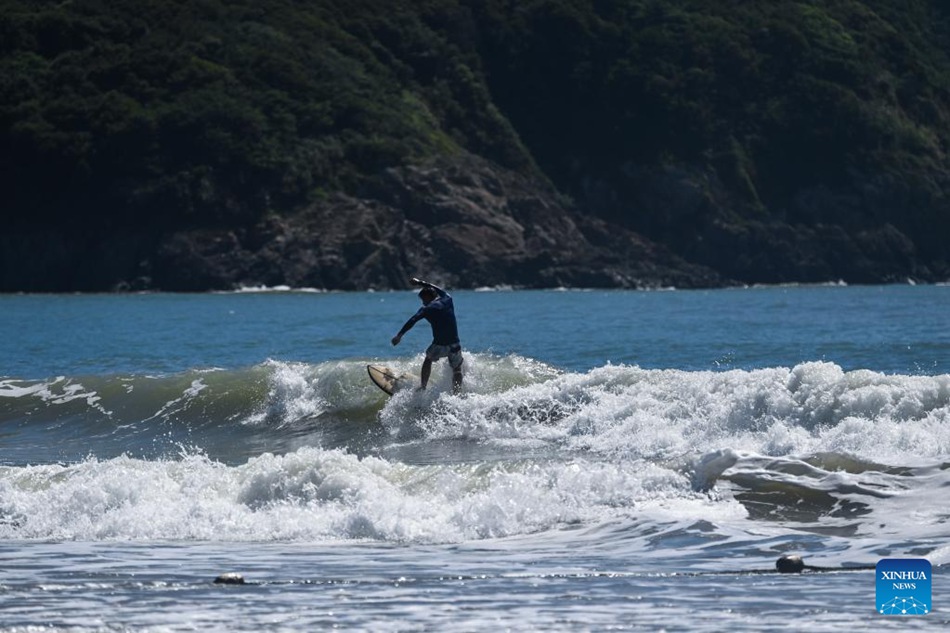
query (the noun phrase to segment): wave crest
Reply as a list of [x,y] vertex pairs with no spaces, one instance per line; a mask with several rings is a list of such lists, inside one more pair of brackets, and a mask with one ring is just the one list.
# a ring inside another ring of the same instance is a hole
[[[908,463],[950,455],[950,375],[924,376],[890,375],[864,370],[846,372],[833,363],[815,362],[792,367],[718,372],[643,369],[635,366],[608,365],[583,373],[562,372],[527,358],[468,354],[464,394],[453,397],[449,369],[438,364],[429,390],[386,396],[367,379],[364,359],[311,364],[271,361],[243,370],[197,370],[169,376],[58,377],[41,383],[8,379],[0,382],[0,428],[7,436],[6,462],[79,461],[88,454],[107,457],[124,453],[147,456],[175,454],[188,445],[219,459],[234,461],[267,452],[286,452],[308,445],[329,448],[345,446],[372,453],[394,443],[456,440],[486,444],[536,444],[553,450],[658,460],[680,459],[722,448],[772,455],[833,453],[886,463]],[[415,370],[420,359],[385,361],[399,372]],[[48,446],[58,447],[51,458]]]

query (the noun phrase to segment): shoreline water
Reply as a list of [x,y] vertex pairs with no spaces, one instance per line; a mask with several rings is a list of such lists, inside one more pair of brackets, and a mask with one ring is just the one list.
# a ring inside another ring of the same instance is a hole
[[[667,571],[623,571],[618,564],[598,570],[582,569],[558,559],[513,560],[502,550],[408,552],[389,549],[318,546],[299,551],[272,545],[273,552],[217,545],[150,543],[133,547],[100,543],[78,547],[64,554],[69,545],[26,544],[23,551],[40,567],[50,570],[39,579],[0,577],[0,587],[8,599],[2,631],[14,631],[42,623],[47,630],[192,630],[196,627],[239,631],[338,628],[349,630],[431,630],[448,627],[469,631],[508,630],[575,630],[776,631],[804,627],[811,631],[841,631],[860,626],[889,629],[942,630],[950,621],[944,608],[922,617],[882,617],[874,609],[873,572],[867,570],[803,575],[767,574],[685,574]],[[258,584],[231,586],[213,584],[213,573],[237,566]],[[935,567],[934,588],[946,586],[947,574]],[[947,602],[947,591],[935,591],[934,601]]]
[[[379,361],[400,370],[417,370],[427,331],[396,356],[388,339],[418,304],[409,293],[292,293],[0,297],[0,437],[0,599],[4,603],[1,630],[299,630],[335,626],[352,630],[738,630],[946,628],[950,458],[950,295],[933,285],[656,292],[456,291],[466,364],[466,394],[452,396],[450,371],[437,366],[430,391],[387,397],[366,378],[365,363]],[[813,567],[868,567],[887,557],[926,557],[933,565],[933,611],[926,616],[885,617],[875,612],[874,574],[867,570],[779,575],[774,564],[784,554],[799,554]],[[246,585],[215,585],[218,574],[241,573]]]
[[[635,288],[566,286],[549,287],[522,286],[510,284],[460,288],[454,291],[475,292],[658,292],[676,291],[681,292],[704,292],[724,290],[843,287],[860,288],[907,286],[922,286],[945,287],[950,285],[950,279],[931,282],[917,280],[909,277],[901,281],[863,283],[847,282],[841,279],[816,282],[740,283],[719,286],[682,288],[674,286],[663,286],[647,285]],[[256,294],[337,294],[392,293],[411,291],[412,286],[379,288],[353,289],[297,287],[280,284],[273,286],[243,286],[227,290],[173,291],[157,289],[133,290],[117,289],[113,291],[76,292],[70,291],[48,291],[40,292],[18,291],[2,292],[0,296],[124,296],[169,294],[173,295]]]

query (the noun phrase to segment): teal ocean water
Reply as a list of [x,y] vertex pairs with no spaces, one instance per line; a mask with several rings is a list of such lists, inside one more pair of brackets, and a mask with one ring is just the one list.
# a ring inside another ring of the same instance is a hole
[[[416,373],[431,335],[423,321],[394,349],[388,341],[419,305],[410,292],[348,293],[269,291],[192,295],[0,295],[0,630],[394,630],[741,630],[946,629],[950,616],[950,286],[778,287],[699,291],[453,291],[465,355],[463,393],[452,395],[449,369],[437,363],[429,391],[385,395],[367,380],[367,362]],[[926,558],[933,566],[933,602],[926,616],[884,616],[876,613],[874,566],[882,558]],[[790,575],[774,573],[774,562],[785,553],[835,571]],[[240,572],[248,584],[228,587],[212,581],[223,572]]]

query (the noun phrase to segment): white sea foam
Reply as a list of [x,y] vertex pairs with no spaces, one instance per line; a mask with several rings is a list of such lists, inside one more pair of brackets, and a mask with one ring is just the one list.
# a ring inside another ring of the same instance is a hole
[[[774,521],[800,522],[804,529],[845,534],[862,528],[856,517],[870,513],[876,526],[869,534],[897,533],[902,514],[911,513],[920,524],[914,534],[923,541],[939,536],[945,512],[926,503],[939,495],[947,478],[941,465],[950,461],[950,376],[887,375],[868,371],[846,372],[830,362],[750,371],[694,372],[608,365],[583,373],[566,373],[521,357],[468,354],[464,395],[452,396],[449,375],[440,365],[430,390],[386,397],[365,378],[365,363],[353,361],[312,364],[271,361],[246,372],[216,372],[140,382],[134,396],[158,404],[163,419],[218,420],[205,438],[209,450],[233,442],[233,432],[222,420],[215,398],[232,393],[226,412],[243,412],[241,419],[261,446],[287,430],[317,445],[288,444],[284,454],[265,454],[224,463],[193,452],[147,462],[129,457],[89,458],[70,465],[8,466],[0,468],[0,538],[12,539],[346,540],[422,543],[453,543],[638,521],[660,524],[708,520],[717,535],[776,529]],[[392,436],[375,455],[319,446],[324,419],[349,426],[343,442],[359,441],[371,420]],[[50,402],[91,392],[52,381],[38,386],[6,382],[9,397]],[[438,453],[438,459],[416,463],[400,459],[414,442]],[[399,371],[415,370],[420,357],[391,363]],[[130,395],[121,383],[104,385],[125,398]],[[458,445],[458,460],[440,449]],[[246,401],[241,394],[260,382]]]
[[[889,463],[909,464],[950,456],[950,375],[928,376],[887,375],[864,370],[845,372],[834,363],[816,362],[788,368],[718,372],[690,372],[675,370],[649,370],[628,366],[604,366],[583,374],[538,372],[529,383],[498,389],[497,374],[477,365],[486,359],[475,359],[471,392],[463,397],[407,394],[388,402],[380,418],[394,426],[411,421],[428,437],[459,437],[488,441],[511,439],[542,440],[575,450],[652,459],[702,454],[721,447],[772,455],[836,452]],[[420,406],[427,410],[426,416],[412,415]]]
[[0,468],[0,538],[40,538],[88,540],[139,539],[305,540],[364,539],[403,542],[453,542],[531,533],[576,524],[630,517],[640,503],[661,506],[674,502],[692,506],[691,513],[711,504],[707,495],[693,490],[687,476],[646,462],[603,463],[584,460],[416,466],[370,457],[361,459],[341,451],[306,448],[281,456],[266,454],[232,468],[193,454],[176,461],[142,461],[126,457],[103,461],[90,458],[78,464]]
[[316,380],[311,367],[303,364],[267,361],[269,392],[262,406],[243,419],[244,424],[259,425],[287,426],[317,416],[327,408],[327,402],[319,393],[320,381]]
[[230,292],[241,294],[242,293],[252,294],[257,293],[326,293],[330,291],[325,289],[306,287],[293,287],[286,285],[266,286],[262,284],[257,286],[243,286]]
[[[318,418],[352,426],[355,434],[372,422],[381,424],[397,437],[540,443],[562,450],[650,460],[688,458],[722,448],[768,455],[802,455],[830,452],[891,464],[927,463],[950,456],[950,375],[890,375],[866,370],[846,371],[834,363],[816,362],[785,368],[722,371],[655,370],[623,365],[606,365],[584,373],[562,372],[545,364],[515,355],[466,354],[463,395],[451,396],[451,374],[442,362],[436,367],[427,392],[404,391],[389,399],[367,380],[363,361],[339,361],[314,364],[273,361],[242,371],[191,372],[167,377],[127,377],[75,380],[62,377],[38,382],[7,380],[0,384],[4,419],[45,418],[53,425],[60,415],[103,417],[118,425],[159,419],[181,427],[238,421],[249,427],[274,430],[310,428]],[[420,357],[387,362],[398,372],[418,372]]]

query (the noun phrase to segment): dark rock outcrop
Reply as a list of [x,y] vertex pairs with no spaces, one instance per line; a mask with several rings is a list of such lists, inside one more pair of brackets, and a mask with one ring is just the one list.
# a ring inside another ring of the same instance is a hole
[[723,280],[711,270],[690,264],[627,229],[576,213],[570,204],[551,187],[469,155],[434,164],[391,169],[366,190],[364,198],[337,194],[292,215],[272,216],[247,229],[204,229],[174,233],[160,244],[149,267],[153,287],[166,290],[194,290],[283,285],[347,290],[406,287],[412,275],[425,275],[457,288],[506,285],[521,287],[689,287],[722,285]]
[[[749,283],[818,283],[842,280],[851,283],[937,282],[950,278],[950,260],[938,238],[947,222],[943,203],[922,185],[887,182],[887,178],[869,179],[854,173],[853,180],[836,188],[816,187],[799,191],[792,202],[782,206],[784,212],[766,213],[755,196],[739,196],[721,180],[715,170],[701,167],[652,167],[629,164],[586,177],[575,191],[584,206],[611,223],[620,225],[663,245],[687,261],[716,270],[721,276]],[[934,209],[928,223],[934,235],[911,224],[919,207]]]
[[[887,221],[849,231],[837,224],[781,222],[722,217],[721,190],[690,174],[638,178],[639,198],[665,210],[650,226],[630,226],[620,216],[579,212],[573,203],[544,181],[508,170],[470,154],[427,164],[388,169],[356,196],[337,193],[293,213],[270,215],[250,226],[193,228],[156,235],[127,229],[118,232],[51,227],[0,236],[0,291],[84,291],[133,290],[199,291],[280,285],[347,290],[405,288],[411,275],[424,275],[456,288],[491,286],[536,287],[713,287],[748,281],[750,270],[764,283],[846,281],[853,283],[932,281],[946,278],[950,271],[929,269],[906,234]],[[642,237],[647,231],[667,240],[671,247]],[[684,221],[696,229],[673,238]],[[605,208],[609,208],[610,190],[601,184]],[[828,194],[815,194],[828,204]]]

